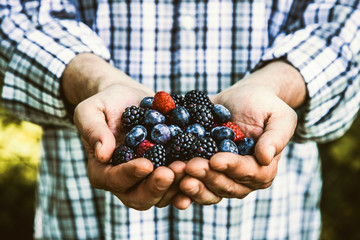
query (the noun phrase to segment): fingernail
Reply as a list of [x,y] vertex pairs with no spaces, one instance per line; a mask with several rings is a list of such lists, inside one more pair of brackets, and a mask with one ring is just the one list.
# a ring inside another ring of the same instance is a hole
[[271,160],[274,156],[275,158],[276,150],[274,146],[270,146],[268,151],[270,159],[271,157]]
[[169,186],[169,182],[167,181],[159,181],[157,185],[157,189],[160,191],[163,191],[168,189],[171,184]]
[[98,158],[98,156],[97,155],[100,150],[102,146],[101,142],[99,140],[97,143],[96,141],[94,153],[96,158]]

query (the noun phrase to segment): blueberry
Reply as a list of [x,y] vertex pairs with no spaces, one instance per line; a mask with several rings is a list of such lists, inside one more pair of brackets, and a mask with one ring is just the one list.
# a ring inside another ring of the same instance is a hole
[[216,104],[213,108],[213,114],[216,122],[219,123],[224,123],[229,121],[231,117],[231,113],[230,112],[227,108],[222,105],[218,104]]
[[149,109],[145,111],[144,118],[144,124],[148,126],[153,126],[157,124],[164,123],[166,119],[164,115],[159,112],[159,111],[151,109]]
[[179,126],[175,125],[171,124],[173,125],[170,125],[168,126],[170,130],[171,136],[172,137],[176,136],[178,134],[183,132],[181,128]]
[[228,139],[224,139],[224,140],[220,142],[219,147],[218,145],[219,152],[230,152],[236,154],[238,154],[238,148],[236,144],[232,141]]
[[184,127],[189,124],[190,120],[190,115],[188,111],[185,107],[182,106],[178,106],[174,108],[171,114],[171,115],[173,119],[174,123],[180,127]]
[[147,135],[147,131],[145,127],[141,125],[137,125],[134,127],[126,134],[125,139],[125,144],[130,147],[135,148],[145,139]]
[[223,126],[219,126],[212,129],[211,130],[211,135],[215,141],[220,142],[225,139],[229,139],[229,140],[233,141],[235,137],[235,134],[233,130],[227,127]]
[[245,138],[239,142],[238,146],[239,154],[242,155],[252,155],[254,154],[255,142],[253,138],[249,137],[247,138]]
[[193,134],[193,135],[199,139],[204,138],[205,136],[205,132],[206,132],[204,127],[201,125],[197,123],[193,124],[192,124],[187,127],[186,132]]
[[165,124],[156,124],[151,131],[151,138],[153,142],[164,145],[169,141],[171,137],[171,133],[169,127]]
[[151,108],[154,97],[144,97],[140,103],[140,107],[147,108]]

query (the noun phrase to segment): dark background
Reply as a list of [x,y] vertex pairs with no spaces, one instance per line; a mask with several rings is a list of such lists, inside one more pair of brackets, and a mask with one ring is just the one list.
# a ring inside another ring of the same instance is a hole
[[[360,213],[360,189],[357,185],[360,181],[360,117],[354,123],[351,129],[341,138],[335,141],[328,143],[319,145],[322,161],[323,183],[323,188],[321,205],[323,226],[322,229],[321,239],[326,240],[345,239],[349,240],[354,239],[360,239],[360,228],[358,224]],[[28,159],[18,159],[13,163],[0,165],[0,170],[6,166],[5,170],[0,171],[0,235],[2,239],[32,239],[33,227],[36,174],[37,169],[36,165],[27,163]],[[17,121],[9,115],[3,114],[0,119],[3,127],[12,126],[19,126],[21,122]],[[3,158],[0,154],[0,163],[3,163]],[[33,177],[29,177],[29,173],[35,173]],[[0,150],[5,151],[2,147],[0,145]],[[22,142],[18,142],[20,148]]]

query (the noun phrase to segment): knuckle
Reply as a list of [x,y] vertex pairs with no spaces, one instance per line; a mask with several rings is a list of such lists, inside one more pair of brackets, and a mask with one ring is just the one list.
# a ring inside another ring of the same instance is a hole
[[272,173],[268,173],[264,174],[260,180],[260,184],[261,183],[265,185],[268,184],[268,183],[273,181],[274,177],[273,177]]
[[219,195],[223,197],[229,197],[233,196],[235,191],[234,186],[233,184],[225,184],[219,191]]
[[255,177],[254,174],[250,173],[247,173],[247,175],[240,177],[239,177],[238,181],[241,182],[248,183],[253,182]]

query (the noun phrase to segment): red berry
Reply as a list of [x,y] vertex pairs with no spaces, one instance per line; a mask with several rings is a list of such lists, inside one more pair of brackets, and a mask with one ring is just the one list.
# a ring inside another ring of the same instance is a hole
[[156,144],[151,142],[147,140],[145,140],[138,145],[137,150],[136,152],[138,157],[142,157],[146,150],[147,150],[156,145]]
[[163,114],[167,114],[171,112],[175,107],[175,103],[172,97],[167,93],[163,91],[160,91],[155,94],[154,99],[152,105],[152,109],[153,109],[157,110]]
[[229,128],[233,130],[235,134],[234,142],[242,141],[241,140],[245,137],[239,126],[234,123],[234,122],[229,121],[220,125],[223,126],[224,126]]

